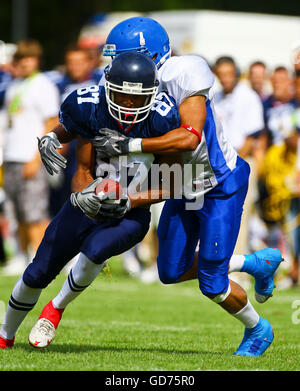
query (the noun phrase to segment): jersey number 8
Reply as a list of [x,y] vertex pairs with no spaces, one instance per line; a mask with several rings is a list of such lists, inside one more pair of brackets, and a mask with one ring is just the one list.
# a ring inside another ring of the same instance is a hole
[[[99,102],[99,86],[95,85],[92,86],[86,87],[85,87],[78,89],[77,93],[79,96],[77,99],[78,104],[87,103],[91,103],[98,104]],[[88,93],[91,93],[92,96],[87,97],[83,97],[80,95],[84,95]]]
[[[169,97],[165,92],[160,92],[156,97],[152,107],[151,106],[151,110],[156,111],[162,116],[166,116],[174,105],[173,104]],[[163,100],[164,97],[166,101]]]

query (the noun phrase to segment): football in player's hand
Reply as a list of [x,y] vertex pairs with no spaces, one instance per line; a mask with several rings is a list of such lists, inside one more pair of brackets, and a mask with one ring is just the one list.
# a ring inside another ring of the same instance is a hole
[[123,190],[122,187],[119,182],[115,181],[111,179],[103,179],[101,183],[95,188],[95,194],[101,198],[105,198],[105,200],[112,200],[110,201],[118,200],[122,195]]

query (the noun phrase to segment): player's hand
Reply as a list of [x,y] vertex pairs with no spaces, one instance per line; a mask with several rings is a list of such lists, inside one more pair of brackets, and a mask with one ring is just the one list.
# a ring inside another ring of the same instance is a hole
[[90,218],[95,219],[98,213],[101,206],[101,200],[95,193],[96,187],[100,184],[103,179],[101,178],[97,178],[92,182],[84,189],[80,192],[72,193],[70,197],[70,201],[75,208],[79,208],[86,216]]
[[101,204],[98,214],[106,218],[122,218],[131,208],[131,204],[129,196],[123,195],[120,199],[116,200],[113,201],[105,197],[101,199]]
[[107,157],[118,156],[124,154],[128,154],[128,145],[129,139],[125,136],[121,134],[114,130],[105,128],[99,130],[99,134],[91,141],[99,157]]
[[122,155],[125,155],[131,152],[141,152],[142,150],[141,143],[142,145],[141,139],[137,139],[129,138],[125,136],[114,130],[105,128],[99,130],[99,134],[93,139],[92,143],[99,157],[110,157]]
[[54,173],[59,173],[60,169],[65,169],[67,161],[60,153],[55,150],[60,148],[61,150],[62,146],[54,132],[52,132],[39,139],[38,137],[38,147],[41,157],[43,163],[47,171],[51,176]]

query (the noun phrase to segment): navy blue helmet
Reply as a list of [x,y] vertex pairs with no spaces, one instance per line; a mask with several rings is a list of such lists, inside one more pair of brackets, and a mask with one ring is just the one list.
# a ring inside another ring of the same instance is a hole
[[[131,51],[133,52],[124,52],[117,55],[112,61],[105,71],[105,86],[106,98],[110,114],[116,119],[121,122],[130,124],[143,121],[148,116],[155,98],[158,88],[158,81],[156,68],[155,64],[149,56],[139,52]],[[116,103],[116,93],[144,96],[143,102],[136,107],[125,107]]]

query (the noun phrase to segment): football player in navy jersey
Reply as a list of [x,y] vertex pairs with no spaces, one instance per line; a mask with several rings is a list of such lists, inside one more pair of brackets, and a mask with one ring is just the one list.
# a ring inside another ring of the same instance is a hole
[[[81,182],[74,183],[77,189],[49,225],[33,261],[28,266],[14,287],[8,304],[4,322],[0,330],[0,348],[12,347],[14,343],[15,333],[28,312],[34,307],[43,289],[59,274],[62,269],[76,254],[80,253],[78,260],[70,272],[67,279],[58,295],[45,306],[29,337],[30,344],[40,348],[48,345],[54,337],[56,329],[66,306],[88,287],[102,269],[107,259],[126,251],[143,239],[149,229],[150,215],[149,208],[135,208],[122,217],[100,221],[87,217],[82,210],[88,215],[95,216],[99,207],[94,190],[108,172],[113,175],[108,177],[122,182],[123,168],[129,168],[137,162],[147,169],[143,171],[146,181],[148,171],[155,158],[152,154],[129,154],[125,162],[121,158],[103,159],[99,154],[93,160],[94,166],[87,165],[86,172],[82,174]],[[179,114],[173,99],[164,93],[157,96],[158,83],[155,63],[144,54],[132,52],[121,54],[113,60],[106,74],[107,83],[105,87],[93,86],[76,90],[68,96],[61,106],[60,115],[61,125],[39,140],[39,148],[44,165],[50,174],[66,166],[65,160],[56,150],[64,143],[78,137],[83,147],[80,157],[90,163],[92,150],[90,143],[98,133],[99,129],[108,127],[122,133],[131,135],[132,142],[137,137],[155,137],[179,126]],[[96,179],[90,176],[94,171]],[[124,212],[128,210],[124,203]]]

